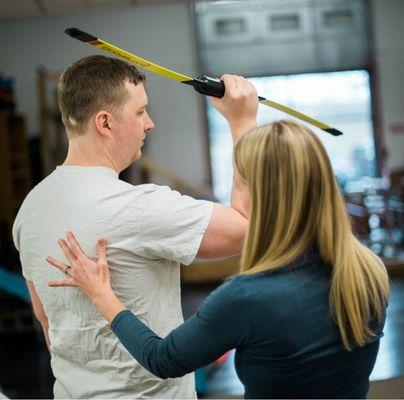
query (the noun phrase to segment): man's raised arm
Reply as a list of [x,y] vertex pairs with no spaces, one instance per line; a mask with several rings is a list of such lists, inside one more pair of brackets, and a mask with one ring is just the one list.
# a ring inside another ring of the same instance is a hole
[[[197,254],[197,258],[210,258],[231,256],[241,253],[248,222],[248,188],[241,180],[236,170],[234,168],[231,202],[230,206],[215,204],[211,219],[206,230]],[[233,148],[241,137],[247,132],[256,126],[256,121],[258,105],[258,97],[254,86],[248,81],[245,78],[233,75],[223,75],[222,79],[225,85],[225,94],[221,99],[215,98],[211,98],[212,105],[226,118],[230,126],[233,142]]]

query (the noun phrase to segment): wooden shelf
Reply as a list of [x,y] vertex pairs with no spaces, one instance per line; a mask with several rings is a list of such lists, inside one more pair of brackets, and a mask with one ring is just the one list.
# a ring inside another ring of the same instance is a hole
[[27,137],[25,118],[19,115],[14,115],[4,112],[0,112],[0,212],[0,222],[6,229],[0,231],[0,236],[6,235],[6,238],[0,237],[0,245],[6,243],[8,248],[12,248],[12,226],[17,212],[27,194],[32,187],[31,166],[29,155]]

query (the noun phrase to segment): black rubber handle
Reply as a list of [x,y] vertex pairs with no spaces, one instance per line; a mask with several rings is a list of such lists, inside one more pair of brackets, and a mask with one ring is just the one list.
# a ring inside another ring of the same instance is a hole
[[206,95],[220,98],[224,96],[225,91],[225,87],[223,82],[216,78],[212,78],[207,76],[200,76],[192,81],[192,85],[196,91],[204,95]]
[[77,28],[71,27],[73,28],[69,28],[65,29],[65,33],[73,38],[77,39],[83,42],[89,42],[97,40],[97,38],[85,32],[84,32]]
[[[224,96],[225,91],[225,87],[223,82],[216,78],[205,76],[199,76],[199,77],[189,82],[194,88],[198,92],[205,95],[216,97],[220,98]],[[258,96],[259,100],[265,100],[265,97]],[[187,81],[183,83],[188,83]]]

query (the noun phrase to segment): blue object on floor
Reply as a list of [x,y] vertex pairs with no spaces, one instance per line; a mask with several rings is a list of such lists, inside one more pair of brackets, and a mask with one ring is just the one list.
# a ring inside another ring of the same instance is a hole
[[207,385],[207,372],[206,367],[198,368],[195,372],[195,381],[196,391],[199,397],[207,394],[208,390]]
[[0,289],[9,294],[16,296],[21,299],[25,301],[30,302],[30,298],[28,289],[26,285],[25,279],[21,275],[9,272],[5,268],[0,266]]

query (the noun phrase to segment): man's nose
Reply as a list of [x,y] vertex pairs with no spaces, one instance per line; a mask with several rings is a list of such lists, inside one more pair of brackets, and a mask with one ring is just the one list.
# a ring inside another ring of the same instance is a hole
[[147,115],[147,119],[145,125],[145,131],[148,132],[152,131],[154,128],[154,124],[150,117],[148,116],[150,115]]

